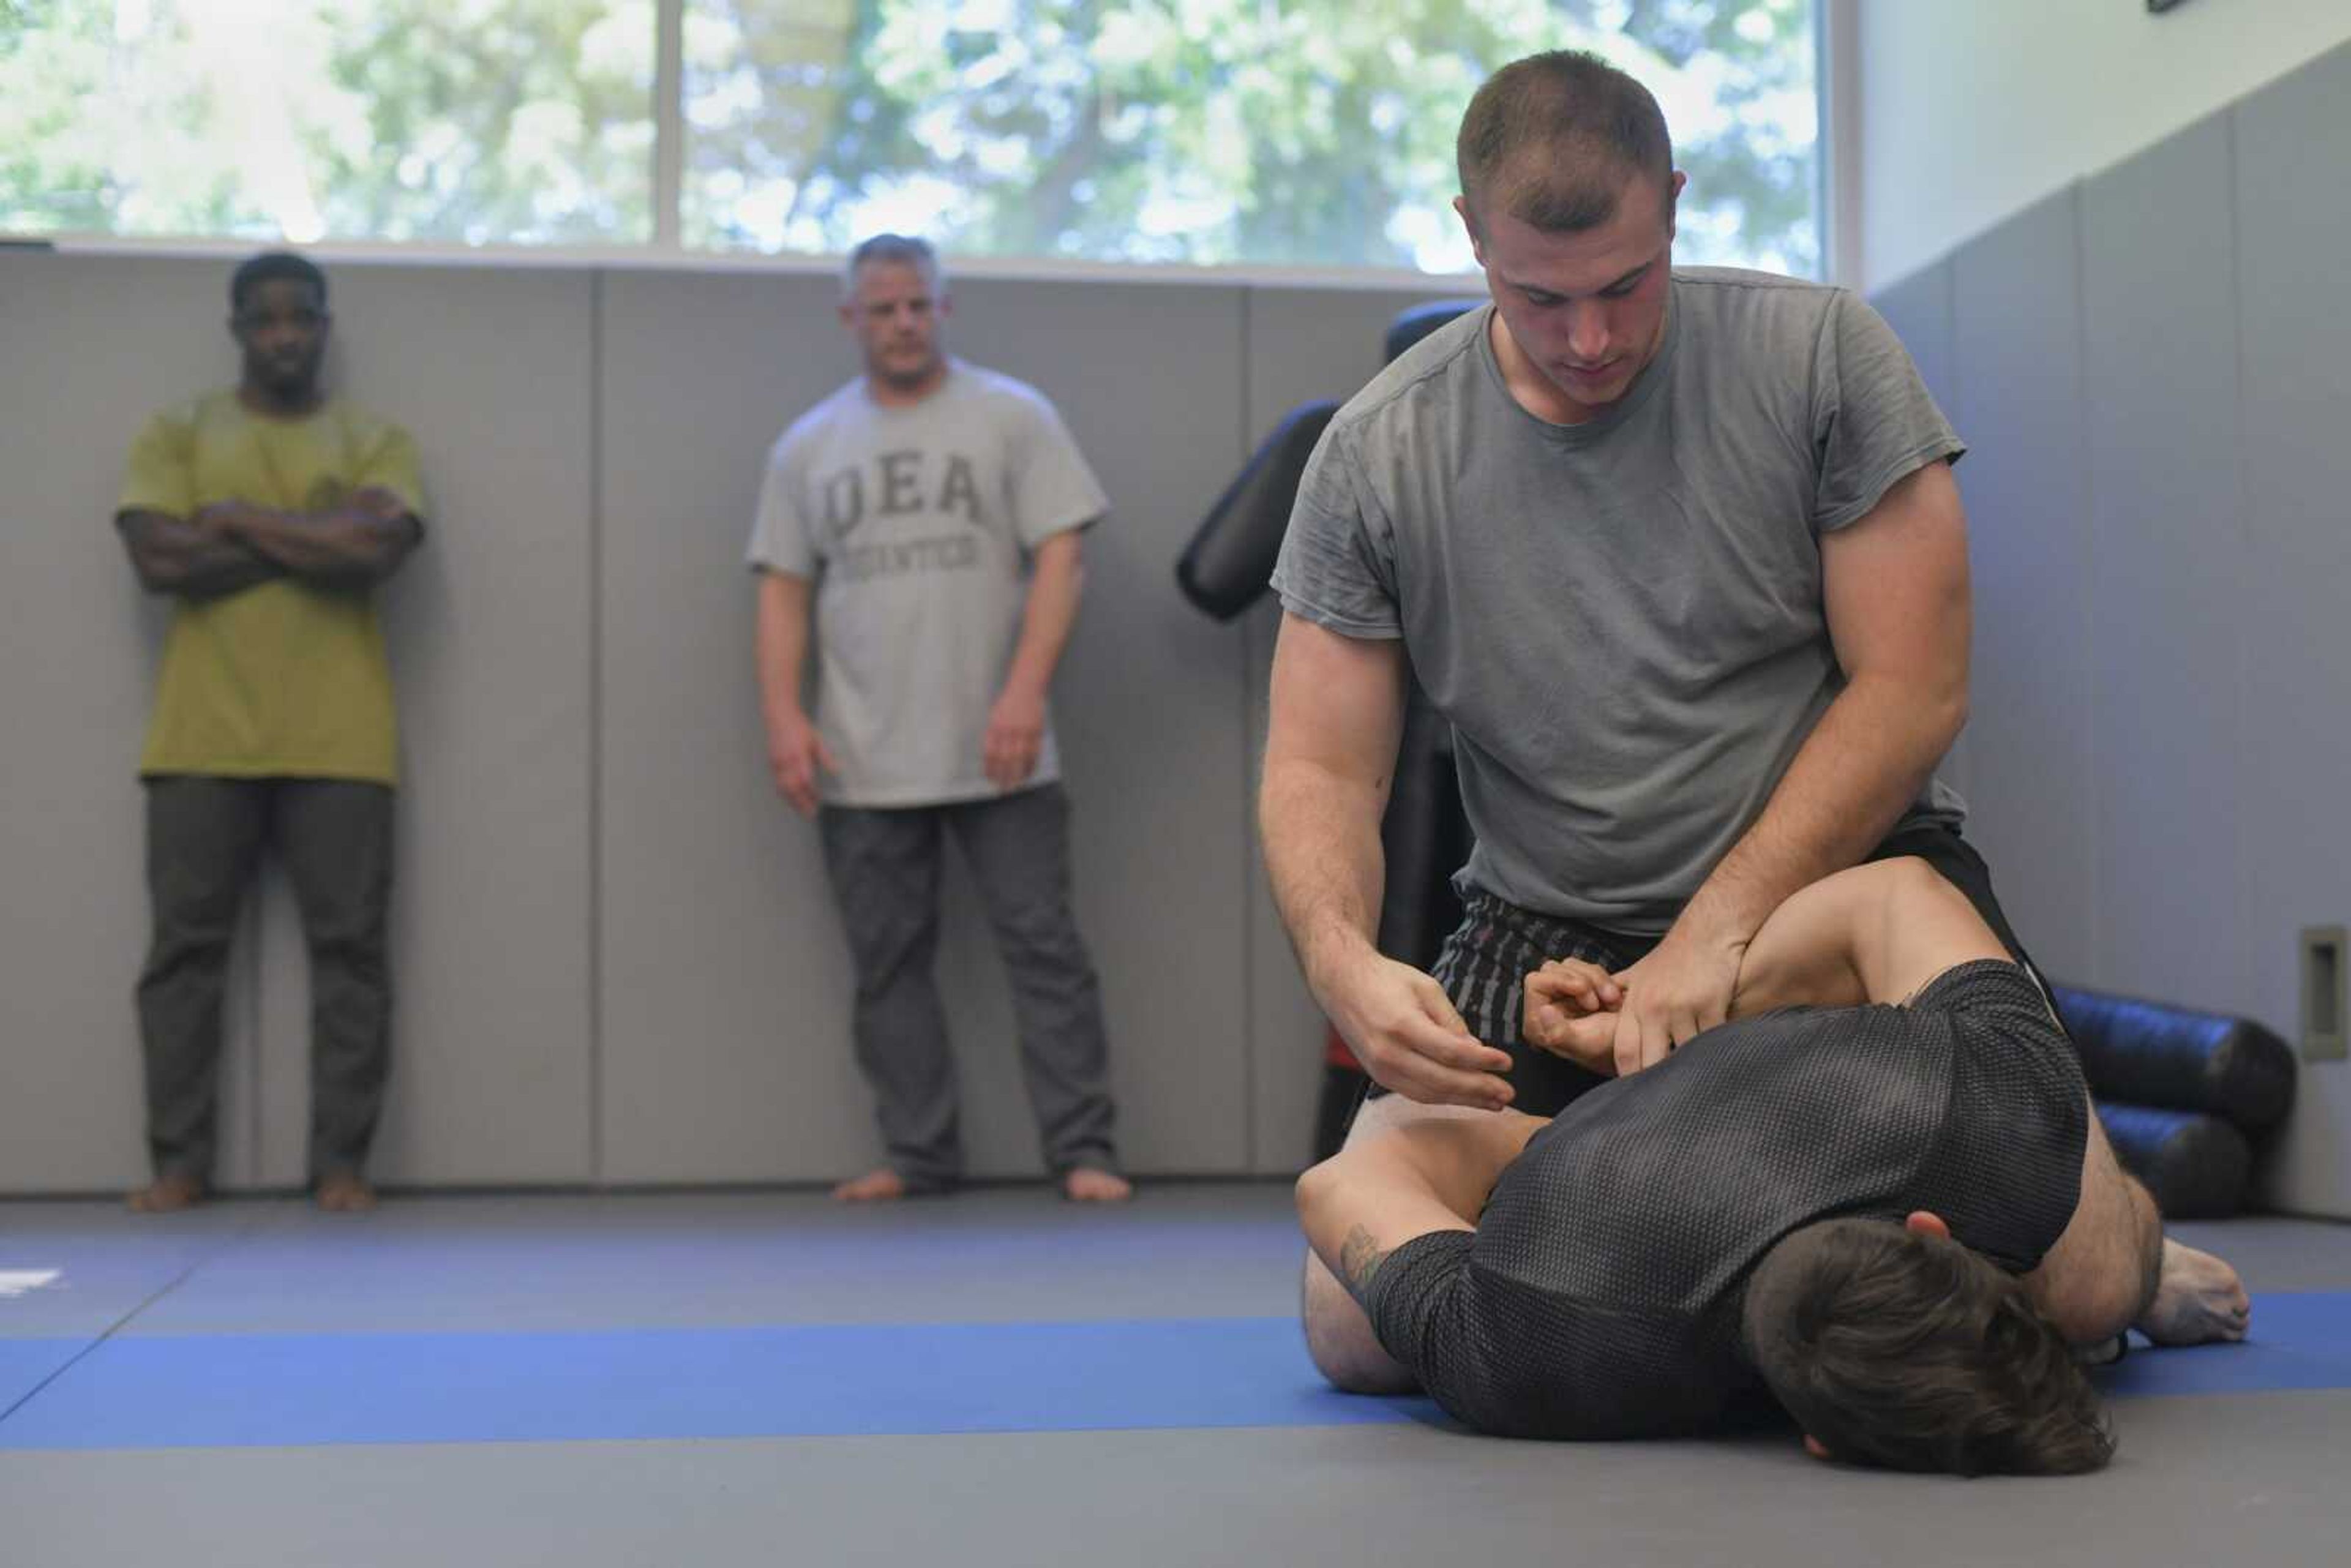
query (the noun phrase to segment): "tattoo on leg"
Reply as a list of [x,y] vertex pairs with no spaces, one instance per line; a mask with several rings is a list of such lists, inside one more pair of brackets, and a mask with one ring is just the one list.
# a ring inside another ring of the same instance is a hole
[[1353,1228],[1342,1246],[1340,1280],[1359,1304],[1364,1303],[1373,1276],[1389,1254],[1389,1250],[1379,1248],[1368,1231],[1361,1224]]

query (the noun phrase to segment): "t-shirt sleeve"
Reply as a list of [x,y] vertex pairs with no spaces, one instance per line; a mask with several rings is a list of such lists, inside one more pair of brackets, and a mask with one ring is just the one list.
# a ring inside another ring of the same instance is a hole
[[1867,515],[1896,483],[1934,460],[1954,461],[1967,450],[1934,401],[1908,353],[1886,320],[1865,302],[1842,290],[1836,295],[1814,349],[1813,431],[1818,474],[1812,523],[1820,533],[1840,529]]
[[360,454],[352,483],[353,489],[381,488],[396,497],[409,514],[423,521],[426,515],[426,503],[415,443],[406,429],[387,422],[373,429]]
[[1441,1230],[1416,1237],[1393,1250],[1374,1274],[1365,1298],[1365,1312],[1383,1348],[1420,1380],[1425,1390],[1450,1410],[1458,1391],[1438,1386],[1460,1357],[1440,1353],[1441,1343],[1458,1341],[1456,1297],[1471,1256],[1476,1237],[1472,1231]]
[[803,490],[797,452],[788,436],[771,449],[760,486],[746,561],[755,570],[771,570],[805,578],[816,576],[817,558],[809,533],[803,507]]
[[1909,1011],[1932,1015],[1951,1033],[1953,1071],[1945,1130],[1924,1164],[1913,1207],[1933,1209],[1948,1222],[1953,1237],[2014,1273],[2037,1267],[2070,1222],[2080,1197],[2080,1177],[2088,1134],[2089,1095],[2073,1043],[2057,1026],[2034,978],[2022,966],[1997,959],[1959,965],[1922,988]]
[[139,509],[184,518],[193,513],[193,426],[184,416],[168,413],[152,416],[131,444],[117,506],[118,513]]
[[1345,636],[1388,640],[1403,635],[1392,566],[1374,543],[1374,524],[1381,520],[1363,482],[1349,429],[1335,422],[1323,433],[1307,464],[1270,580],[1285,611]]
[[1009,475],[1013,518],[1022,547],[1031,549],[1054,535],[1097,522],[1109,511],[1109,498],[1051,402],[1040,396],[1023,401],[1025,410],[1016,434]]

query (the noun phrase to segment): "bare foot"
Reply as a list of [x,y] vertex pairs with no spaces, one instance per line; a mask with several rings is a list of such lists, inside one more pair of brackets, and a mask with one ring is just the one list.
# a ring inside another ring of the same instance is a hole
[[1113,1173],[1091,1167],[1078,1166],[1071,1168],[1062,1177],[1061,1187],[1064,1197],[1073,1202],[1118,1203],[1129,1200],[1133,1195],[1132,1184]]
[[894,1169],[885,1166],[840,1184],[831,1189],[831,1197],[837,1201],[851,1203],[885,1202],[897,1200],[907,1196],[907,1187],[903,1178]]
[[331,1173],[320,1178],[315,1190],[315,1202],[321,1211],[340,1213],[357,1213],[371,1211],[376,1207],[377,1197],[371,1186],[356,1172],[345,1171]]
[[204,1184],[193,1176],[180,1175],[157,1177],[148,1186],[131,1191],[126,1199],[129,1207],[137,1212],[155,1214],[176,1212],[188,1208],[202,1201],[205,1195]]
[[2184,1246],[2167,1235],[2163,1242],[2160,1282],[2154,1301],[2135,1326],[2156,1344],[2180,1345],[2244,1339],[2250,1317],[2250,1300],[2235,1270],[2215,1256]]

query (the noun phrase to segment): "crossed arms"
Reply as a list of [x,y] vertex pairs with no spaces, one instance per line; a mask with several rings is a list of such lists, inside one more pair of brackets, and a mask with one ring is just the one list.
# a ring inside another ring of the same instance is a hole
[[293,577],[321,586],[360,589],[393,573],[423,538],[423,525],[393,491],[368,486],[334,510],[309,514],[274,510],[244,501],[214,502],[186,518],[148,508],[128,508],[117,515],[116,525],[142,585],[150,591],[199,600],[219,598],[277,577]]

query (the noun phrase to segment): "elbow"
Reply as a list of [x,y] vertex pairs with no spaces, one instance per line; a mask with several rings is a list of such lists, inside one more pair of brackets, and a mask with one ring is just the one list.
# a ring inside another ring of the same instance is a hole
[[2126,1331],[2143,1312],[2137,1289],[2117,1286],[2079,1291],[2047,1304],[2044,1313],[2069,1345],[2085,1346],[2099,1344]]
[[1294,1184],[1293,1195],[1296,1209],[1302,1226],[1311,1229],[1312,1217],[1326,1205],[1332,1182],[1332,1170],[1335,1158],[1322,1161],[1302,1172]]
[[146,592],[159,594],[171,592],[178,587],[183,574],[171,552],[147,530],[130,519],[118,525],[121,531],[126,557],[141,588]]
[[1970,693],[1963,680],[1946,693],[1930,709],[1941,751],[1947,752],[1963,730],[1970,715]]
[[1328,1222],[1342,1202],[1351,1166],[1344,1150],[1304,1170],[1294,1185],[1294,1201],[1301,1226],[1311,1243],[1328,1226]]
[[381,580],[396,573],[422,543],[422,527],[412,517],[404,516],[385,538],[365,566],[361,574],[363,581]]
[[185,574],[173,563],[152,552],[137,552],[131,557],[133,570],[142,591],[161,597],[181,591],[185,582]]

